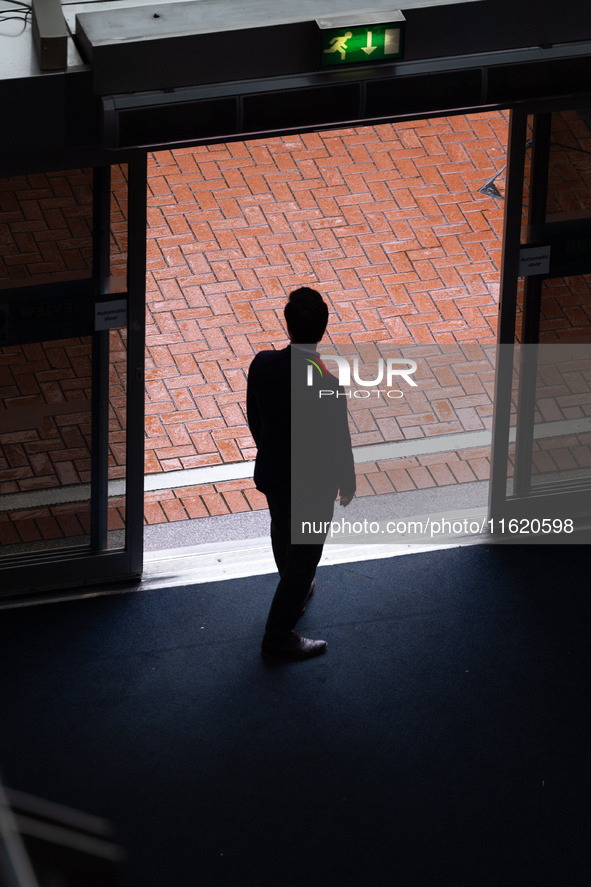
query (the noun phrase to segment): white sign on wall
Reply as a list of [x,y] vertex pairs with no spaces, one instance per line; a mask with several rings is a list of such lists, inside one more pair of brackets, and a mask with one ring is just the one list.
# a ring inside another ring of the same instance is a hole
[[528,276],[548,274],[550,267],[550,256],[551,250],[550,246],[545,246],[541,247],[526,247],[520,249],[519,262],[519,269],[518,276]]
[[96,303],[95,306],[95,331],[112,329],[125,327],[127,324],[127,299],[122,299]]

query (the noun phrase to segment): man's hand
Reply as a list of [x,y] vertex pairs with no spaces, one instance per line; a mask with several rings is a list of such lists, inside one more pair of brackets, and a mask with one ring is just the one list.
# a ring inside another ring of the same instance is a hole
[[354,494],[346,496],[342,495],[339,497],[340,505],[344,507],[348,506],[354,497]]

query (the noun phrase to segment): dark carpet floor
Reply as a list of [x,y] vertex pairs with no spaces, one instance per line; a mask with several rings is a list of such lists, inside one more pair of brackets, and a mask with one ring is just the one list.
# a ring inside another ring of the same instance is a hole
[[304,663],[274,663],[259,658],[260,633],[275,582],[272,576],[16,609],[0,612],[0,768],[4,784],[108,818],[129,858],[123,872],[124,887],[317,887],[321,885],[437,885],[571,887],[590,883],[591,829],[590,583],[588,547],[472,547],[320,569],[319,587],[299,630],[329,640],[327,655]]

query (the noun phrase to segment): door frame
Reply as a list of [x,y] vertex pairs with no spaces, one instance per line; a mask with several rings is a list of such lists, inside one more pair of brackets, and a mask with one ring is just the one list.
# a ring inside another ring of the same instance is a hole
[[[111,296],[127,301],[126,430],[125,542],[122,548],[107,549],[108,481],[108,428],[109,332],[88,330],[88,313],[94,314],[93,303],[109,300],[111,166],[105,163],[93,165],[93,220],[92,243],[93,253],[92,276],[72,288],[73,296],[89,302],[90,309],[84,312],[84,329],[71,335],[92,335],[92,430],[90,500],[90,544],[84,547],[65,547],[5,556],[0,560],[0,601],[5,602],[16,596],[52,590],[141,578],[143,559],[144,414],[145,291],[147,154],[142,150],[121,158],[128,168],[128,227],[127,290]],[[56,287],[51,284],[35,286],[35,297],[46,298]],[[22,294],[23,290],[3,290],[2,295],[8,302]],[[57,167],[67,169],[91,166],[83,157],[79,162]]]
[[[494,401],[489,514],[492,527],[513,518],[526,520],[543,514],[546,518],[573,516],[584,530],[591,516],[591,481],[575,482],[560,489],[554,484],[541,485],[534,490],[526,479],[530,476],[533,435],[534,399],[539,338],[540,297],[543,280],[576,274],[591,273],[591,254],[587,263],[576,257],[571,263],[551,260],[549,273],[524,277],[523,287],[523,311],[520,336],[516,330],[521,249],[528,247],[549,246],[552,258],[557,251],[556,247],[575,225],[591,226],[591,221],[547,221],[546,217],[552,112],[591,107],[591,93],[559,100],[555,99],[521,104],[511,110],[509,133],[505,215],[501,269],[498,330],[498,347]],[[522,373],[519,401],[517,405],[515,430],[511,418],[515,366],[518,361]],[[515,493],[507,492],[510,469],[510,451],[513,435],[515,439]],[[524,216],[524,186],[528,188],[527,217]],[[530,148],[532,152],[528,168],[525,155]],[[521,538],[510,541],[532,541]]]
[[[147,185],[147,147],[131,150],[65,155],[57,168],[71,168],[77,165],[100,167],[119,162],[128,163],[129,183],[128,319],[126,540],[124,549],[112,551],[67,551],[63,549],[28,557],[19,557],[13,564],[0,564],[0,581],[7,594],[22,594],[49,589],[88,586],[101,582],[127,581],[141,576],[143,563],[144,397],[145,301]],[[567,99],[551,99],[520,103],[510,111],[507,175],[498,332],[499,345],[514,345],[519,256],[522,240],[522,203],[528,116],[591,103],[591,92]],[[506,494],[510,428],[510,396],[512,361],[503,359],[503,349],[499,349],[496,373],[489,511],[493,518],[513,507]],[[108,242],[105,232],[107,174],[103,172],[96,212],[103,221],[92,234],[98,258],[94,274],[102,280],[105,273],[105,253]],[[105,501],[106,478],[103,453],[95,468],[95,541],[99,548],[106,532]],[[422,112],[420,116],[438,116],[500,109],[499,105],[477,105],[460,109]],[[97,391],[105,384],[105,346],[98,341],[95,347],[98,362]],[[420,115],[405,113],[381,118],[380,122],[415,119]],[[194,144],[215,143],[226,139],[218,136],[194,140]],[[104,436],[104,419],[96,418],[97,434]],[[539,169],[543,169],[541,143],[536,146]],[[356,125],[373,124],[376,120],[357,120]],[[230,141],[249,136],[235,132]],[[283,131],[280,127],[271,134],[276,135]],[[319,123],[313,129],[325,128]],[[96,292],[98,298],[102,284]]]

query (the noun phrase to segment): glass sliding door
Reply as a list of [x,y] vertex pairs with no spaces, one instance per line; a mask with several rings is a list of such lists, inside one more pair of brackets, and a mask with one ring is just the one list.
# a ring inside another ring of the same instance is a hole
[[[500,306],[499,362],[497,375],[490,516],[498,521],[514,518],[572,519],[576,531],[568,538],[552,533],[532,541],[587,541],[591,515],[591,112],[585,108],[545,111],[528,115],[524,110],[513,111],[510,141],[510,162]],[[509,541],[529,541],[533,539],[517,538]]]
[[[143,497],[142,472],[128,472],[128,465],[143,464],[143,371],[145,240],[145,158],[121,166],[51,172],[0,179],[0,597],[44,589],[71,587],[137,575],[141,572],[142,510],[128,502]],[[130,434],[129,414],[137,418]]]

